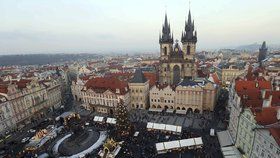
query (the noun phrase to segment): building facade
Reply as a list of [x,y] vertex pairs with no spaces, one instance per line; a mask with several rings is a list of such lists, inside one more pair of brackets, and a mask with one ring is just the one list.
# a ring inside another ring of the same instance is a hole
[[[4,124],[7,128],[4,130],[12,130],[16,128],[21,128],[29,123],[38,121],[46,116],[48,112],[53,110],[56,108],[60,107],[61,103],[61,91],[60,82],[55,80],[43,80],[39,81],[37,80],[23,79],[18,80],[10,82],[0,83],[0,90],[1,88],[0,95],[1,99],[4,100],[1,104],[3,115],[5,119],[2,119],[0,124]],[[10,123],[14,124],[10,126]]]
[[127,82],[118,80],[117,78],[96,77],[88,80],[82,90],[82,100],[84,103],[85,108],[89,110],[107,114],[114,115],[117,105],[121,99],[122,100],[123,100],[125,106],[128,106],[130,103],[130,95]]
[[166,109],[174,109],[175,111],[175,92],[174,87],[173,89],[170,85],[164,86],[160,86],[154,85],[150,90],[149,94],[150,98],[150,106],[151,108]]
[[165,15],[165,20],[162,29],[162,33],[159,38],[160,48],[160,58],[159,75],[159,79],[160,83],[165,84],[165,83],[170,84],[178,84],[182,79],[187,78],[195,78],[197,75],[197,70],[194,57],[196,49],[197,34],[194,28],[194,20],[192,22],[190,10],[189,12],[188,19],[185,25],[185,28],[182,34],[181,40],[182,44],[182,49],[179,44],[177,40],[174,45],[173,34],[171,34],[171,29],[167,19],[167,15]]
[[222,84],[225,85],[230,85],[230,84],[234,79],[243,74],[244,74],[245,69],[244,71],[244,69],[240,69],[236,68],[232,65],[230,66],[228,67],[230,68],[222,68]]
[[148,108],[149,94],[149,79],[148,81],[142,72],[141,69],[137,69],[133,77],[129,82],[128,85],[129,85],[131,102],[131,108],[137,108],[144,109]]
[[210,82],[205,81],[199,82],[201,81],[195,81],[183,80],[176,88],[175,93],[176,91],[175,100],[175,108],[178,110],[185,110],[199,113],[200,112],[204,110],[213,111],[216,101],[217,89],[216,85]]

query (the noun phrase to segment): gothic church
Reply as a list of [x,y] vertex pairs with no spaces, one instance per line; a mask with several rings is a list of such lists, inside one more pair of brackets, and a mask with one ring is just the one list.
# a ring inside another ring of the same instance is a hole
[[188,19],[185,23],[185,27],[181,37],[182,48],[176,39],[175,44],[174,45],[173,35],[171,32],[170,25],[167,18],[167,14],[165,14],[165,18],[161,33],[159,38],[160,50],[160,58],[159,77],[160,83],[165,84],[178,84],[181,80],[186,79],[194,79],[197,75],[197,70],[195,62],[195,57],[197,37],[197,33],[194,28],[194,22],[191,18],[191,13],[189,10]]

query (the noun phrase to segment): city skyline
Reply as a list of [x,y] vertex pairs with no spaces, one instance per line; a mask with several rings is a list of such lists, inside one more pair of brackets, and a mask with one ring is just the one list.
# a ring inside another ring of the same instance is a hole
[[[12,0],[10,1],[0,1],[0,19],[2,19],[2,24],[0,27],[0,54],[42,53],[52,53],[90,52],[96,53],[117,52],[128,52],[154,51],[159,52],[158,40],[158,36],[163,24],[165,11],[167,13],[171,28],[174,33],[174,39],[181,39],[181,33],[184,28],[184,24],[189,10],[189,2],[184,0],[172,1],[168,0],[162,1],[158,0],[152,1],[132,1],[125,0],[117,1],[95,1],[91,0],[83,1],[67,1],[63,0],[59,1],[18,1]],[[265,41],[271,44],[279,44],[280,36],[280,32],[276,30],[279,24],[280,15],[276,13],[280,5],[279,1],[274,0],[269,3],[265,3],[259,0],[255,1],[251,0],[247,1],[216,0],[211,3],[200,0],[198,1],[191,1],[190,7],[198,35],[197,49],[202,50],[217,49]]]

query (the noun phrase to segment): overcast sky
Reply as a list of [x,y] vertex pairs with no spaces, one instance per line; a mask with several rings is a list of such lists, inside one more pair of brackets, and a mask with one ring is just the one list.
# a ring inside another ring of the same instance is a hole
[[[85,52],[111,52],[122,51],[126,52],[155,51],[159,51],[158,37],[164,18],[165,9],[168,15],[175,38],[180,39],[181,31],[183,30],[189,7],[189,2],[186,0],[0,0],[0,54],[25,53],[30,53]],[[250,44],[256,42],[260,43],[265,40],[269,43],[280,43],[280,0],[194,0],[190,2],[192,15],[195,21],[195,26],[198,32],[198,38],[197,49],[202,50],[214,49],[245,44]]]

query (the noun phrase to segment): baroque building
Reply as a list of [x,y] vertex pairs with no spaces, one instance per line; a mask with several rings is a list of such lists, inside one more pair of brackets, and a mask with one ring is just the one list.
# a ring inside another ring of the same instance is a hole
[[167,18],[167,14],[165,14],[165,18],[164,23],[162,29],[162,33],[159,37],[160,51],[160,58],[159,77],[160,83],[175,84],[179,83],[183,78],[194,79],[197,75],[197,70],[195,62],[195,56],[197,37],[197,33],[194,28],[194,22],[191,18],[191,13],[189,10],[188,19],[185,23],[185,27],[181,37],[182,47],[179,44],[177,39],[174,45],[173,35],[171,31],[170,25]]
[[116,78],[101,77],[97,77],[95,78],[89,79],[85,84],[82,90],[82,100],[84,104],[83,105],[86,109],[99,112],[100,113],[104,113],[112,115],[114,115],[117,105],[121,99],[122,100],[123,100],[125,106],[128,106],[130,103],[130,99],[128,86],[127,82],[123,81],[120,80]]

